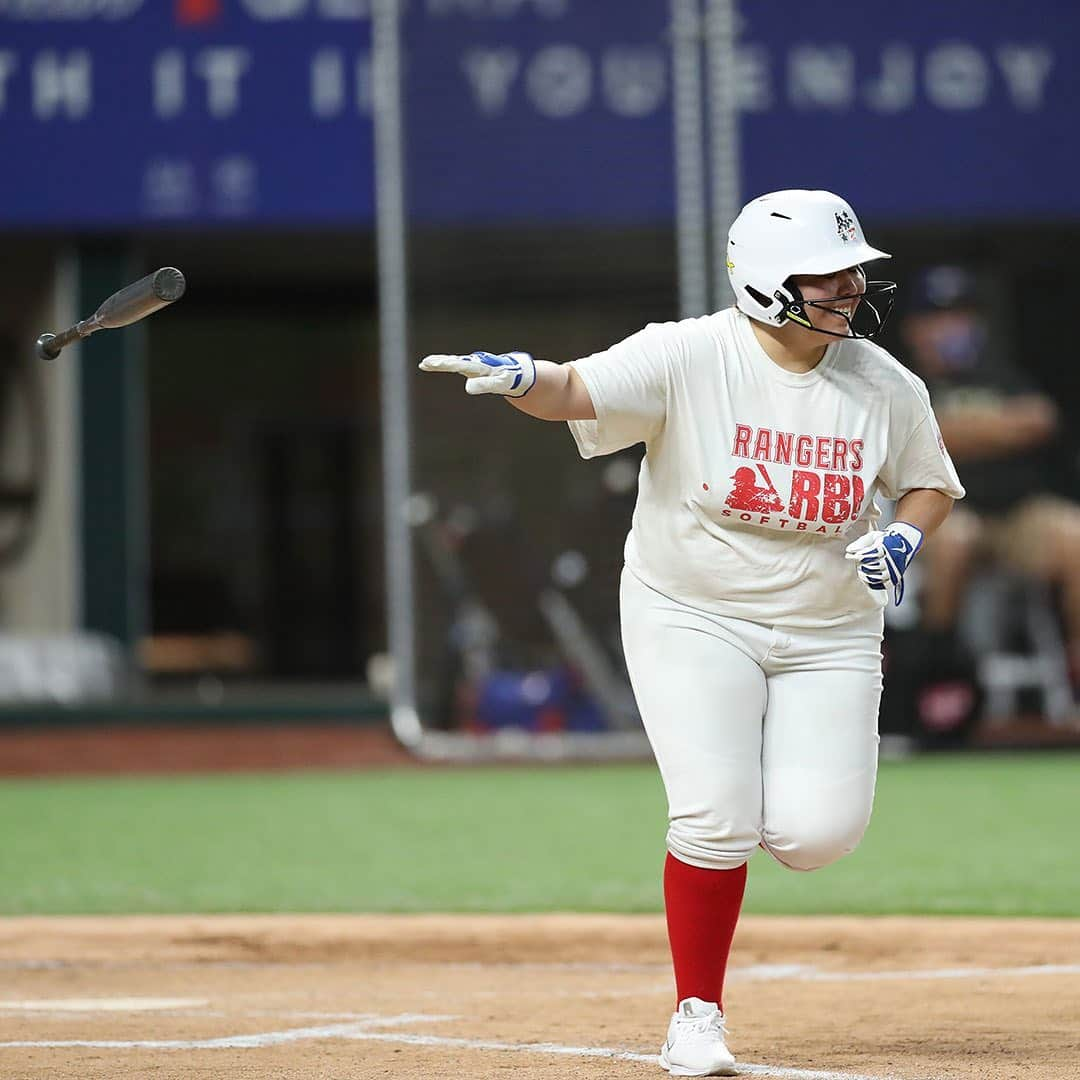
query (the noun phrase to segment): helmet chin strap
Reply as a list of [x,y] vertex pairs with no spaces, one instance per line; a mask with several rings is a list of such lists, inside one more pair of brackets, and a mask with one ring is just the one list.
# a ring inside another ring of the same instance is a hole
[[784,286],[792,296],[791,300],[785,301],[782,293],[779,289],[775,295],[784,305],[780,315],[784,320],[793,322],[807,329],[819,332],[817,327],[813,325],[805,309],[805,301],[798,286],[792,281],[784,282]]
[[827,330],[817,326],[811,321],[807,308],[811,306],[820,306],[813,303],[800,300],[795,300],[786,305],[782,313],[787,321],[793,322],[807,329],[820,334],[842,338],[857,338],[870,336],[859,334],[853,324],[850,316],[843,312],[832,309],[824,309],[845,319],[848,325],[848,332],[844,333]]

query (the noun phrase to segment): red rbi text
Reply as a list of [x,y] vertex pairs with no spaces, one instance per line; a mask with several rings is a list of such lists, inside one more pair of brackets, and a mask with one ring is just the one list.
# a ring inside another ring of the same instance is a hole
[[[754,467],[740,465],[731,478],[735,483],[725,500],[723,516],[732,517],[736,511],[740,520],[779,529],[823,533],[842,532],[842,524],[857,519],[865,498],[865,484],[857,473],[863,466],[863,440],[790,433],[738,424],[731,451],[733,457],[755,462]],[[781,496],[768,469],[769,463],[790,466],[790,487],[787,500]]]

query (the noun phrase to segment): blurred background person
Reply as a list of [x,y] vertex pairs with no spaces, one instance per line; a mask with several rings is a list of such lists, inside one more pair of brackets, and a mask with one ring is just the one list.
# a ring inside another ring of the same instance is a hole
[[1064,426],[1057,404],[1030,377],[1019,354],[1002,334],[995,333],[983,281],[972,268],[943,264],[923,270],[909,286],[907,307],[900,324],[905,361],[927,382],[945,440],[969,495],[926,549],[921,603],[923,628],[942,652],[954,652],[973,575],[990,567],[1051,587],[1060,610],[1074,691],[1080,671],[1080,504],[1054,487],[1062,459]]

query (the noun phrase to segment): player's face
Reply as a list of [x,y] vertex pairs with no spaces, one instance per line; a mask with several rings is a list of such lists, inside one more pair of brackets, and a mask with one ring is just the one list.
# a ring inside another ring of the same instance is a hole
[[849,320],[853,317],[866,288],[866,279],[861,266],[854,266],[826,275],[796,275],[793,279],[806,301],[822,301],[821,305],[811,305],[806,308],[807,315],[818,329],[832,333],[846,335],[850,326]]

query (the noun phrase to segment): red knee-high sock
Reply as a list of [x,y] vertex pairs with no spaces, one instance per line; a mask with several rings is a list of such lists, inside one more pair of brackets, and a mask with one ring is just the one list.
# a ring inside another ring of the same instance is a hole
[[664,892],[668,932],[673,961],[678,1000],[693,997],[717,1003],[723,1010],[722,995],[727,962],[744,892],[747,873],[746,864],[731,870],[704,869],[683,863],[668,853],[664,871]]

